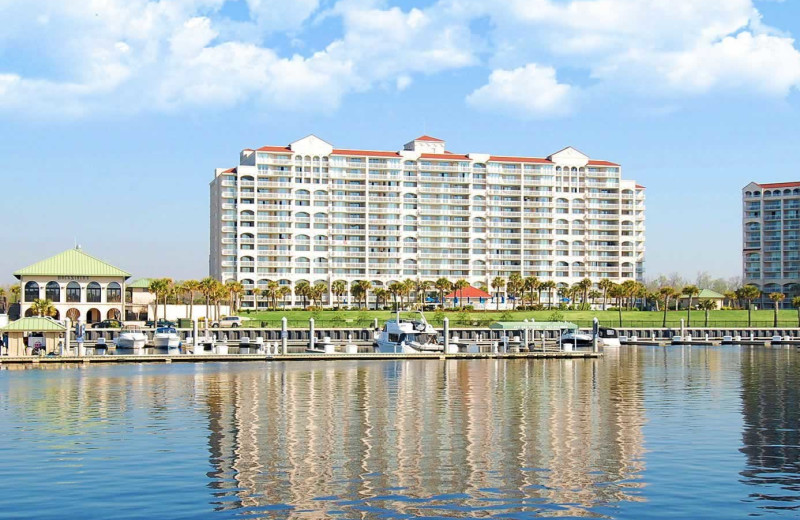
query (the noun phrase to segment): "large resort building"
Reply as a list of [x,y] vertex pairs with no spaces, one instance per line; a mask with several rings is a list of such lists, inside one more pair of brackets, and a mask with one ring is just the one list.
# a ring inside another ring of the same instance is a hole
[[443,140],[424,135],[396,151],[339,149],[312,135],[287,145],[242,150],[238,167],[216,170],[211,186],[210,273],[219,280],[240,280],[245,286],[244,309],[267,304],[252,296],[271,280],[292,288],[303,279],[311,284],[344,280],[350,285],[357,280],[369,280],[373,287],[386,287],[390,282],[409,278],[417,280],[465,279],[474,285],[489,284],[497,276],[505,278],[514,273],[568,285],[587,277],[596,282],[605,278],[618,282],[642,278],[645,243],[644,187],[622,177],[620,164],[592,159],[570,146],[545,158],[498,156],[482,153],[459,154],[446,151]]
[[743,204],[743,280],[745,284],[755,285],[761,290],[763,302],[769,302],[767,295],[771,293],[782,293],[786,295],[785,305],[788,305],[793,297],[800,295],[800,182],[767,183],[763,184],[753,182],[742,188]]

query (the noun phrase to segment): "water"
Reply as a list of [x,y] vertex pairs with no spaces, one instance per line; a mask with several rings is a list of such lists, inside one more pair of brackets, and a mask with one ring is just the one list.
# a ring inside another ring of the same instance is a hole
[[800,505],[800,354],[794,349],[624,347],[600,360],[395,361],[114,365],[79,367],[6,368],[0,371],[0,518],[292,518],[315,519],[588,517],[626,519],[671,518],[798,518]]

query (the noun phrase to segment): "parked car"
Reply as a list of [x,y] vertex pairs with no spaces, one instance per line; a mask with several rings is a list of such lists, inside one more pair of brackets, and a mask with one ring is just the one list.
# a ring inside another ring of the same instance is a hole
[[229,317],[224,317],[220,320],[212,324],[212,327],[232,328],[241,327],[243,322],[242,318],[235,316],[227,316]]
[[162,319],[158,319],[156,323],[152,320],[145,321],[145,327],[173,327],[173,328],[177,326],[175,322],[173,321]]
[[113,319],[107,319],[93,324],[91,328],[122,328],[123,324],[121,321]]

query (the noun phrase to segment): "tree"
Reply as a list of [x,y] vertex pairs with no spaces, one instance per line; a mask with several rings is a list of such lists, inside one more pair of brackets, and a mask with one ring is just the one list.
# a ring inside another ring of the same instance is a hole
[[791,301],[792,305],[796,308],[798,315],[798,327],[800,327],[800,296],[795,296]]
[[200,290],[200,282],[196,280],[186,280],[183,284],[184,290],[188,292],[189,296],[189,319],[193,319],[193,311],[195,291],[196,292]]
[[450,291],[452,288],[452,284],[446,277],[442,277],[437,279],[434,286],[439,292],[439,303],[442,308],[444,308],[444,299],[445,293]]
[[277,295],[277,297],[284,301],[284,307],[285,305],[285,301],[286,297],[290,296],[292,291],[291,292],[291,288],[287,285],[282,285],[279,289]]
[[418,281],[416,285],[418,290],[420,294],[418,300],[418,302],[424,305],[426,301],[428,292],[433,288],[433,282],[429,280],[425,280],[423,281]]
[[174,281],[170,278],[160,278],[151,280],[147,291],[155,295],[155,310],[154,317],[156,322],[158,319],[158,310],[159,300],[163,300],[163,314],[165,321],[167,318],[167,314],[166,309],[168,296],[174,287]]
[[664,302],[663,318],[662,323],[662,327],[666,329],[666,322],[668,309],[669,305],[669,301],[673,296],[677,295],[677,291],[673,287],[669,286],[664,286],[659,288],[659,293],[662,298]]
[[590,301],[596,304],[597,298],[598,300],[601,296],[602,298],[603,293],[597,290],[592,290],[588,292],[588,297]]
[[381,302],[385,303],[389,293],[386,289],[378,287],[374,291],[376,299],[376,307],[381,308]]
[[769,298],[774,304],[774,312],[773,327],[778,328],[778,320],[779,304],[785,299],[785,295],[782,293],[775,292],[769,294]]
[[56,310],[54,306],[52,301],[48,299],[39,299],[35,299],[30,308],[31,312],[41,317],[48,316],[55,316]]
[[733,291],[727,291],[723,293],[724,297],[728,302],[728,306],[730,307],[734,307],[735,305],[735,301],[737,297],[735,292]]
[[370,282],[366,280],[360,280],[354,282],[351,287],[351,293],[358,303],[360,308],[360,302],[363,297],[364,306],[367,306],[368,293],[372,286]]
[[748,327],[751,327],[751,317],[752,301],[760,297],[761,292],[756,286],[752,285],[746,285],[736,290],[737,297],[743,300],[747,300],[748,318]]
[[331,283],[331,289],[333,293],[337,298],[337,306],[341,308],[341,298],[347,291],[347,284],[345,280],[337,280]]
[[394,310],[395,312],[399,310],[398,301],[398,297],[401,297],[403,288],[401,282],[395,281],[390,283],[387,287],[388,291],[392,296],[394,305]]
[[407,279],[402,282],[402,292],[405,297],[408,304],[408,308],[411,308],[411,295],[415,293],[416,289],[416,282],[412,279]]
[[496,306],[496,310],[500,311],[499,310],[500,296],[500,291],[504,288],[506,284],[505,280],[502,277],[498,276],[491,281],[491,287],[495,290]]
[[530,292],[530,298],[529,302],[532,307],[536,299],[535,294],[536,296],[540,283],[537,277],[533,276],[529,276],[524,279],[523,286],[523,290]]
[[540,285],[540,288],[546,291],[548,295],[548,306],[551,310],[553,301],[552,291],[556,288],[556,283],[552,280],[548,280]]
[[294,290],[295,296],[302,297],[303,307],[305,310],[307,307],[307,301],[311,287],[308,281],[302,280],[295,284],[295,288]]
[[229,309],[232,315],[236,315],[238,308],[238,301],[242,293],[244,293],[244,287],[242,283],[234,280],[228,280],[225,285],[228,292],[230,305]]
[[4,288],[0,287],[0,313],[4,313],[6,312],[7,304],[6,291]]
[[585,278],[578,282],[577,281],[576,285],[582,293],[582,303],[586,304],[588,299],[588,294],[592,286],[592,282],[590,278]]
[[18,303],[20,302],[21,290],[21,286],[18,284],[14,285],[10,288],[10,293],[13,301],[10,303]]
[[456,296],[460,297],[459,298],[459,302],[462,309],[464,306],[463,298],[461,295],[461,291],[466,288],[470,286],[469,282],[464,279],[460,279],[455,282],[454,287],[456,291]]
[[622,305],[620,300],[625,296],[624,288],[620,285],[615,284],[608,289],[608,295],[617,300],[617,304],[619,321],[619,327],[622,327]]
[[705,318],[704,327],[708,328],[709,320],[709,311],[716,309],[716,302],[711,299],[706,299],[699,302],[699,307],[706,312],[704,312]]
[[205,299],[205,317],[207,321],[210,320],[210,312],[209,308],[211,301],[213,295],[216,288],[216,284],[219,283],[217,280],[212,277],[204,277],[199,283],[199,289],[201,293]]
[[609,292],[616,284],[608,278],[603,278],[598,284],[599,289],[603,291],[603,310],[606,310],[607,299]]
[[508,296],[513,302],[512,310],[516,310],[516,306],[517,300],[524,289],[524,283],[522,278],[519,273],[512,273],[509,277],[506,287],[506,291]]
[[688,296],[687,313],[687,326],[691,326],[691,315],[692,301],[693,297],[700,294],[700,290],[697,286],[693,285],[686,285],[682,290],[682,294]]

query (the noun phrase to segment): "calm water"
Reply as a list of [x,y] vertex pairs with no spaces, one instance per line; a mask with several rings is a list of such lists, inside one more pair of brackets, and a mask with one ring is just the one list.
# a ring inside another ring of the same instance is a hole
[[601,360],[495,361],[385,361],[139,365],[0,370],[0,518],[37,518],[493,518],[578,517],[632,519],[663,518],[800,517],[800,354],[794,349],[624,347]]

